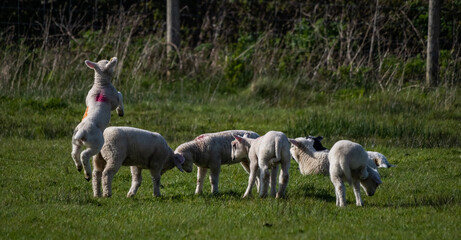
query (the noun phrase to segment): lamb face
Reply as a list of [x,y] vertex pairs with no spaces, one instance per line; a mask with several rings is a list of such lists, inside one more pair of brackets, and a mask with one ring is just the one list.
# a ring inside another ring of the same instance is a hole
[[311,152],[313,152],[314,140],[311,138],[297,138],[295,139],[289,139],[289,140],[291,143],[290,153],[297,163],[299,164],[299,162],[300,156],[302,152],[305,152],[305,149],[311,149]]
[[191,172],[193,168],[193,161],[194,163],[193,153],[183,148],[183,146],[179,146],[175,151],[175,157],[180,157],[184,159],[183,163],[181,165],[185,172]]
[[181,165],[183,170],[189,173],[192,172],[193,168],[193,160],[191,160],[191,157],[188,157],[187,159],[181,155],[179,155],[175,154],[175,157],[179,157],[183,159]]
[[101,75],[111,77],[113,74],[115,70],[115,67],[117,63],[118,59],[115,57],[114,57],[109,60],[101,60],[96,63],[88,60],[85,61],[85,63],[89,68],[94,69],[96,73]]
[[300,151],[299,153],[299,148],[295,147],[297,146],[292,145],[290,149],[290,153],[294,160],[299,164],[299,155]]
[[193,168],[191,163],[190,165],[189,162],[186,162],[184,157],[180,154],[174,153],[174,155],[172,157],[172,161],[168,161],[164,166],[161,172],[161,176],[162,175],[167,171],[175,167],[182,172],[184,172],[184,171],[189,173],[192,172]]
[[235,139],[231,144],[232,146],[232,151],[231,153],[232,161],[242,160],[240,159],[248,158],[248,153],[249,145],[248,141],[244,138],[234,135],[233,135]]
[[375,194],[376,190],[380,184],[382,184],[379,174],[376,170],[370,167],[366,167],[368,168],[369,177],[363,180],[360,180],[360,184],[361,186],[364,190],[367,195],[368,196],[372,196]]
[[328,149],[326,148],[321,144],[321,140],[323,140],[323,136],[316,136],[318,137],[311,136],[307,136],[306,139],[310,139],[313,140],[313,148],[317,151],[323,151]]

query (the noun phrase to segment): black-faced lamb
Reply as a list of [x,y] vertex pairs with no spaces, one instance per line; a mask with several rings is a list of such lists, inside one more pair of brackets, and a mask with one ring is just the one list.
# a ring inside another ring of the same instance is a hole
[[102,196],[109,197],[112,195],[111,187],[113,178],[121,166],[131,166],[132,182],[131,187],[126,197],[131,197],[135,195],[141,183],[142,179],[141,173],[142,169],[149,169],[152,177],[153,185],[153,196],[160,196],[160,179],[162,174],[168,170],[176,167],[181,171],[192,172],[192,162],[186,162],[182,156],[174,153],[165,140],[160,134],[136,128],[128,127],[107,127],[104,132],[104,136],[105,142],[100,152],[93,159],[94,168],[93,175],[93,192],[95,197],[101,197],[101,183],[102,185]]
[[[269,177],[270,175],[271,196],[276,196],[277,198],[284,197],[289,179],[290,155],[290,144],[285,134],[281,132],[269,131],[263,136],[256,139],[252,139],[244,137],[234,136],[235,139],[232,143],[232,159],[237,160],[243,158],[249,158],[250,162],[250,174],[246,191],[243,197],[245,198],[251,195],[252,188],[255,183],[256,177],[260,173],[260,181],[259,193],[260,197],[266,197],[269,183]],[[276,194],[276,176],[278,169],[278,164],[281,164],[281,169],[279,179],[279,188]]]
[[[88,93],[86,99],[86,103],[87,109],[82,120],[77,126],[74,131],[72,139],[72,156],[78,171],[81,171],[83,164],[85,179],[89,181],[91,177],[91,173],[90,158],[98,153],[101,149],[104,143],[103,132],[108,125],[111,117],[111,111],[115,109],[120,117],[124,115],[122,94],[112,85],[111,80],[118,59],[114,57],[109,60],[104,60],[98,61],[97,63],[86,60],[85,63],[87,66],[95,71],[93,86]],[[87,148],[82,151],[83,145]]]
[[352,185],[356,200],[356,206],[363,206],[363,203],[360,192],[360,185],[363,188],[368,196],[373,196],[378,186],[382,183],[378,171],[368,166],[368,154],[361,145],[347,140],[342,140],[335,143],[329,152],[328,156],[330,163],[330,178],[335,188],[336,201],[336,205],[342,207],[346,206],[346,194],[344,181],[348,182],[351,187]]
[[233,135],[238,135],[242,136],[245,135],[250,138],[256,138],[260,136],[256,133],[251,131],[239,130],[231,130],[220,132],[203,134],[197,137],[193,140],[182,144],[175,149],[175,153],[183,156],[186,161],[192,162],[198,167],[197,176],[197,186],[194,194],[202,194],[203,182],[209,168],[210,170],[211,193],[215,194],[219,192],[218,189],[219,177],[221,169],[221,165],[226,165],[238,163],[240,162],[246,171],[250,173],[249,166],[249,160],[245,159],[233,160],[231,156],[231,142],[234,140]]

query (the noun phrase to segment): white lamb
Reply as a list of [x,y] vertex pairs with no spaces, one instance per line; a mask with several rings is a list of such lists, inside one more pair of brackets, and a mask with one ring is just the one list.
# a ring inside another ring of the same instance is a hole
[[336,205],[342,207],[346,206],[346,194],[344,180],[348,182],[353,188],[356,199],[356,206],[363,206],[363,203],[360,192],[360,185],[363,188],[368,196],[373,196],[378,186],[382,183],[378,171],[372,168],[367,165],[368,155],[362,146],[356,143],[346,140],[342,140],[335,143],[329,152],[328,156],[330,163],[330,177],[335,189],[336,201]]
[[315,141],[311,138],[305,138],[302,137],[294,139],[288,139],[292,144],[290,151],[292,156],[298,164],[300,171],[302,175],[309,175],[316,174],[329,175],[329,169],[328,150],[324,150],[318,151],[314,148]]
[[112,194],[111,189],[112,179],[121,166],[131,166],[132,182],[131,187],[126,197],[131,197],[135,195],[141,184],[142,178],[141,169],[149,169],[152,177],[153,185],[153,192],[154,196],[160,196],[160,179],[162,174],[168,170],[176,167],[181,171],[192,172],[192,162],[187,162],[181,155],[175,154],[161,135],[157,133],[130,127],[108,127],[104,132],[105,143],[100,152],[93,159],[94,168],[93,175],[93,191],[95,197],[101,197],[101,182],[104,197],[110,197]]
[[[72,156],[78,171],[82,171],[82,163],[84,168],[85,179],[89,181],[91,177],[91,168],[89,159],[100,151],[104,143],[103,132],[108,125],[111,117],[111,111],[115,109],[120,117],[124,115],[122,94],[112,85],[111,80],[118,59],[114,57],[109,60],[102,60],[96,63],[86,60],[85,63],[87,66],[95,71],[94,83],[86,98],[86,104],[87,108],[84,116],[80,124],[75,128],[72,140]],[[82,146],[86,146],[86,150],[82,151]]]
[[249,160],[245,159],[233,160],[231,156],[231,142],[234,140],[233,135],[245,135],[251,138],[256,138],[260,136],[256,133],[251,131],[239,130],[230,130],[221,132],[202,134],[193,140],[182,144],[176,148],[175,153],[183,156],[187,161],[191,161],[198,167],[197,176],[197,186],[194,194],[202,194],[203,182],[209,168],[210,170],[211,193],[215,194],[218,193],[218,189],[219,177],[221,169],[221,165],[235,164],[240,162],[246,171],[249,172]]
[[[232,159],[237,160],[243,158],[249,158],[250,162],[250,174],[247,188],[243,197],[245,198],[251,195],[252,188],[255,183],[256,177],[260,171],[260,180],[259,195],[262,197],[266,197],[269,183],[269,177],[270,175],[271,196],[279,198],[284,197],[289,178],[290,156],[290,143],[284,133],[280,132],[270,131],[263,136],[256,139],[252,139],[244,137],[234,136],[236,140],[232,142]],[[276,176],[278,169],[278,164],[281,164],[281,168],[279,180],[279,188],[276,195]]]
[[367,151],[367,152],[369,159],[373,161],[378,168],[386,168],[395,167],[395,165],[390,164],[385,156],[379,152]]

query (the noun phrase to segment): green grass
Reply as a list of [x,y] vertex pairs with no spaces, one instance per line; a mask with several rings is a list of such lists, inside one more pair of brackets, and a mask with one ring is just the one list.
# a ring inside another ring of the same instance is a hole
[[461,114],[459,98],[446,102],[441,91],[425,93],[413,90],[396,93],[362,93],[354,91],[339,91],[332,94],[306,93],[306,101],[298,103],[281,97],[277,102],[267,102],[249,93],[211,98],[190,96],[160,99],[150,96],[141,101],[134,101],[127,97],[125,117],[120,118],[113,114],[111,125],[127,125],[159,132],[166,138],[172,148],[202,133],[231,129],[249,129],[263,134],[269,130],[282,130],[291,138],[311,134],[323,135],[325,145],[330,148],[337,139],[349,139],[359,142],[367,149],[382,152],[396,168],[380,169],[383,182],[373,197],[363,196],[365,206],[361,208],[354,206],[354,197],[351,188],[347,187],[348,208],[340,209],[335,206],[334,189],[328,177],[318,176],[301,176],[296,163],[292,161],[287,199],[241,199],[246,187],[248,176],[239,165],[223,166],[220,179],[220,195],[211,196],[209,182],[205,183],[203,196],[194,196],[196,169],[191,174],[181,173],[175,169],[162,176],[162,198],[152,198],[152,183],[147,170],[143,172],[143,182],[136,196],[130,199],[125,198],[131,182],[129,168],[125,167],[118,172],[113,182],[113,196],[108,199],[96,199],[92,197],[91,184],[85,181],[82,173],[77,172],[70,156],[72,131],[83,115],[85,104],[56,98],[24,97],[0,97],[0,106],[4,112],[0,118],[0,239],[33,238],[87,238],[94,239],[123,238],[150,239],[154,238],[221,239],[330,239],[339,237],[347,239],[460,239],[461,213],[461,152],[459,134]]

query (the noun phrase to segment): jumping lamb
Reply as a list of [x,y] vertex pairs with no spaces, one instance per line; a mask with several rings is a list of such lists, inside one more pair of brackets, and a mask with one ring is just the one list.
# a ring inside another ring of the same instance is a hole
[[[118,59],[114,57],[109,60],[104,60],[98,61],[97,63],[86,60],[85,63],[87,66],[95,71],[93,86],[88,93],[86,99],[86,104],[87,108],[84,116],[81,122],[77,126],[74,131],[72,139],[72,156],[78,171],[82,171],[82,164],[83,164],[85,179],[89,181],[91,177],[91,173],[90,158],[98,153],[101,149],[104,143],[103,132],[108,125],[111,117],[111,111],[115,109],[120,117],[124,115],[122,94],[112,85],[111,80]],[[82,146],[86,146],[86,150],[82,151]]]
[[[237,160],[243,158],[249,158],[250,162],[250,174],[247,188],[243,197],[245,198],[251,195],[252,188],[255,183],[256,177],[260,172],[260,182],[259,193],[260,197],[266,197],[269,183],[269,177],[270,175],[271,196],[279,198],[284,197],[289,178],[290,156],[290,142],[283,132],[269,131],[263,136],[256,139],[252,139],[244,137],[234,136],[235,139],[232,143],[232,159]],[[281,169],[279,179],[279,188],[276,195],[276,176],[278,169],[278,164],[281,164]]]
[[335,189],[336,201],[336,205],[342,207],[346,206],[346,194],[344,182],[346,180],[353,189],[356,199],[356,206],[363,206],[363,203],[360,192],[360,185],[363,188],[368,196],[373,196],[378,186],[382,183],[378,171],[368,166],[367,162],[368,160],[368,154],[361,145],[347,140],[342,140],[335,143],[329,152],[328,156],[330,163],[330,177]]
[[244,135],[250,138],[256,138],[260,136],[256,133],[251,131],[239,130],[231,130],[220,132],[203,134],[197,137],[193,140],[182,144],[175,149],[175,153],[184,157],[186,161],[192,162],[198,167],[197,176],[197,184],[195,194],[202,194],[203,182],[209,168],[210,170],[211,193],[215,194],[218,193],[218,189],[219,177],[221,169],[221,165],[226,165],[238,163],[240,162],[246,171],[250,173],[249,163],[248,159],[233,160],[231,156],[231,142],[234,140],[233,135],[238,135],[242,136]]
[[105,142],[101,150],[93,159],[94,170],[93,173],[93,192],[95,197],[101,197],[101,182],[102,184],[102,196],[109,197],[112,195],[111,188],[113,177],[117,173],[121,166],[131,166],[132,182],[131,187],[126,197],[131,197],[135,195],[141,184],[142,178],[141,169],[149,169],[152,177],[153,185],[153,196],[160,196],[160,179],[162,174],[168,170],[176,167],[181,171],[192,172],[192,162],[187,162],[180,154],[174,154],[173,150],[169,147],[166,141],[160,134],[136,128],[128,127],[108,127],[104,132],[104,136]]

